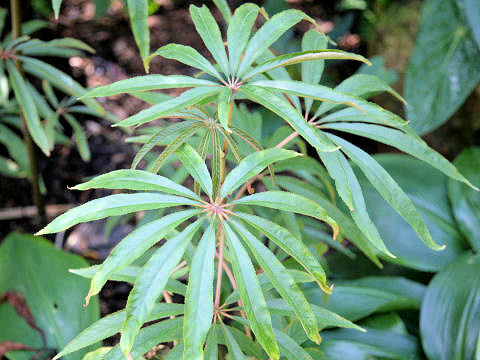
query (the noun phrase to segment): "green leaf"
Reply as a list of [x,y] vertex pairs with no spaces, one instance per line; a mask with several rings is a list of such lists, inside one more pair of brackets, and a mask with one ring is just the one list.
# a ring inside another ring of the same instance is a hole
[[289,359],[306,360],[314,360],[302,347],[298,345],[296,341],[280,330],[274,329],[274,334],[279,346],[282,357]]
[[185,144],[177,150],[176,154],[189,173],[190,173],[196,182],[198,182],[206,194],[210,197],[212,196],[212,180],[208,171],[208,169],[205,163],[198,153],[188,144]]
[[0,123],[0,143],[4,145],[8,151],[10,156],[19,166],[25,172],[29,173],[29,162],[27,150],[22,138],[21,138],[13,131],[9,128]]
[[420,316],[420,325],[423,347],[429,359],[476,359],[478,355],[478,336],[480,328],[480,308],[479,304],[480,298],[480,289],[479,278],[471,275],[480,272],[480,256],[466,253],[440,271],[433,279],[428,286],[422,306]]
[[207,48],[224,73],[228,76],[229,74],[229,66],[227,57],[220,30],[214,18],[211,14],[207,6],[203,5],[201,8],[190,4],[189,10],[196,30],[202,39]]
[[[217,102],[218,106],[218,117],[222,126],[226,131],[230,133],[231,131],[228,124],[229,120],[229,113],[231,108],[230,105],[233,100],[232,97],[232,93],[233,93],[232,89],[228,87],[225,87],[220,91]],[[233,107],[232,110],[233,112]]]
[[92,351],[91,351],[85,355],[82,359],[83,360],[92,360],[103,359],[110,350],[111,352],[112,347],[102,347]]
[[215,201],[218,195],[218,191],[221,181],[222,173],[221,166],[222,168],[222,163],[221,159],[226,155],[223,152],[222,144],[221,144],[219,135],[217,131],[213,131],[211,135],[212,145],[212,158],[211,162],[212,174],[212,193],[215,198]]
[[181,260],[187,246],[196,232],[198,231],[204,219],[199,219],[190,225],[184,230],[176,236],[169,240],[158,249],[145,265],[138,276],[133,288],[129,295],[126,307],[126,316],[121,335],[120,346],[127,359],[133,346],[135,337],[138,333],[143,324],[147,321],[148,316],[153,309],[155,303],[161,295],[164,288],[171,273]]
[[50,154],[47,137],[41,125],[37,110],[32,97],[26,86],[26,85],[22,76],[16,68],[12,61],[7,61],[7,67],[9,74],[11,84],[15,94],[15,97],[19,104],[26,122],[27,127],[30,134],[35,142],[48,157]]
[[328,293],[331,293],[331,289],[327,286],[325,272],[315,257],[314,257],[303,243],[292,235],[289,231],[273,222],[257,216],[239,212],[235,212],[239,217],[252,225],[257,229],[262,232],[272,241],[285,252],[296,260],[301,265],[305,268],[305,270],[313,276],[322,290]]
[[407,117],[413,129],[421,135],[431,131],[437,128],[451,117],[464,102],[468,96],[477,85],[480,79],[480,64],[477,60],[480,56],[480,49],[473,36],[468,26],[468,21],[462,9],[465,5],[465,0],[453,1],[429,0],[424,3],[422,8],[419,29],[414,51],[410,58],[406,74],[404,95],[409,105],[406,108]]
[[318,131],[306,122],[304,118],[299,111],[289,104],[286,99],[268,90],[258,86],[248,85],[242,85],[239,90],[242,92],[251,100],[262,105],[285,120],[293,128],[306,140],[313,146],[320,151],[330,152],[338,150],[338,148],[328,140],[324,134]]
[[52,0],[52,6],[54,11],[55,19],[58,19],[60,11],[60,7],[61,7],[62,0]]
[[472,32],[472,34],[477,43],[480,49],[480,7],[478,3],[474,0],[464,0],[464,8],[465,14],[469,22],[470,27]]
[[[396,98],[405,104],[406,104],[405,100],[394,90],[386,83],[384,81],[373,75],[363,74],[357,74],[348,78],[339,84],[335,89],[335,91],[343,92],[348,94],[367,98],[381,92],[387,92],[391,94]],[[337,105],[330,103],[323,102],[317,112],[317,116],[333,109]]]
[[271,251],[252,235],[246,228],[232,220],[232,224],[240,234],[257,261],[279,293],[294,310],[296,316],[301,322],[307,335],[314,341],[318,342],[321,340],[318,334],[319,329],[315,318],[306,299],[287,270]]
[[[60,353],[55,356],[54,360],[58,359],[66,355],[97,343],[121,331],[126,315],[126,310],[121,310],[106,316],[97,321],[85,329],[80,333],[65,346]],[[182,304],[168,303],[160,303],[155,305],[149,316],[147,321],[152,321],[171,316],[176,316],[182,314],[184,311],[184,307]]]
[[[160,343],[163,343],[181,339],[182,337],[182,326],[183,318],[176,318],[174,319],[168,319],[141,329],[135,340],[133,348],[130,354],[134,360],[141,359],[145,353]],[[104,360],[125,360],[125,356],[121,350],[119,345],[117,345],[107,354]]]
[[221,326],[224,336],[224,340],[228,350],[229,354],[232,358],[232,360],[247,360],[246,356],[243,354],[237,342],[230,332],[229,328],[222,323]]
[[198,79],[192,77],[181,75],[171,75],[167,76],[154,74],[152,75],[148,75],[135,77],[118,81],[108,85],[98,87],[91,90],[83,96],[84,98],[93,97],[98,97],[111,96],[124,93],[132,93],[150,90],[177,88],[213,86],[219,86],[216,83],[208,80]]
[[[135,41],[138,47],[140,52],[140,56],[145,60],[148,56],[150,51],[150,38],[148,24],[148,0],[128,0],[127,3],[128,12]],[[148,72],[148,61],[144,63],[145,67],[145,71]]]
[[212,325],[210,329],[207,337],[205,346],[204,359],[207,360],[218,360],[218,349],[217,334],[216,325]]
[[245,312],[249,321],[250,326],[258,341],[272,359],[278,360],[280,356],[279,350],[273,332],[271,318],[266,306],[265,300],[252,264],[248,254],[233,231],[228,224],[224,223],[225,234],[228,241],[229,251],[234,275]]
[[123,239],[112,251],[100,267],[98,271],[91,280],[91,286],[86,299],[86,304],[92,296],[98,294],[105,283],[111,275],[119,271],[130,264],[177,226],[191,217],[201,212],[197,210],[187,210],[178,212],[165,216],[160,219],[151,222],[138,228]]
[[466,249],[466,244],[459,231],[451,210],[447,195],[446,182],[447,178],[437,170],[422,162],[407,156],[387,154],[374,157],[401,187],[414,204],[427,226],[432,236],[439,243],[447,245],[443,251],[434,251],[423,244],[409,224],[382,198],[360,171],[356,172],[365,196],[370,215],[387,246],[397,257],[396,259],[385,258],[401,265],[424,271],[437,271],[453,260]]
[[378,162],[364,151],[352,144],[334,135],[329,135],[333,141],[342,147],[342,151],[359,167],[375,188],[382,196],[413,228],[425,244],[432,249],[437,250],[445,249],[445,245],[439,245],[433,240],[427,227],[422,218],[415,207],[412,202],[396,182]]
[[335,238],[338,231],[338,226],[334,220],[328,216],[328,214],[326,210],[311,200],[302,196],[292,193],[277,191],[266,191],[243,197],[231,203],[234,204],[238,204],[255,205],[277,209],[282,211],[291,212],[313,217],[319,220],[324,221],[330,224],[333,230]]
[[171,194],[188,197],[194,199],[199,200],[199,197],[187,188],[172,181],[168,178],[145,171],[126,169],[124,170],[116,170],[96,177],[87,182],[72,187],[71,190],[83,190],[103,188],[108,189],[121,189],[143,191],[159,191]]
[[338,130],[369,138],[386,144],[392,146],[413,156],[427,163],[441,171],[446,175],[453,179],[460,181],[475,189],[475,186],[470,183],[446,158],[432,149],[420,138],[411,134],[404,133],[398,130],[376,125],[356,123],[342,123],[340,124],[324,124],[323,127],[330,129]]
[[227,33],[228,49],[231,73],[236,74],[239,65],[241,61],[242,54],[249,40],[252,29],[257,17],[259,9],[257,5],[250,3],[246,3],[237,8],[234,13],[232,20],[229,24]]
[[275,15],[262,26],[253,36],[246,47],[243,59],[241,60],[237,75],[241,78],[254,61],[288,30],[302,20],[306,19],[312,22],[314,21],[301,11],[295,10],[286,10]]
[[225,20],[227,24],[229,24],[232,18],[232,16],[230,8],[226,0],[213,0],[214,3],[220,11]]
[[[460,230],[465,236],[474,250],[479,252],[480,248],[480,196],[479,192],[474,190],[466,185],[450,179],[448,181],[448,193],[454,216]],[[480,187],[480,172],[477,170],[480,169],[480,147],[471,147],[463,150],[455,160],[454,163],[471,182],[478,187]]]
[[96,51],[91,47],[78,39],[70,38],[66,37],[66,38],[50,40],[51,41],[44,41],[36,39],[33,39],[22,44],[16,47],[16,50],[21,52],[24,55],[44,55],[42,54],[48,55],[49,50],[59,48],[70,49],[77,49],[93,53]]
[[[50,65],[42,61],[28,57],[18,56],[18,57],[23,63],[23,69],[27,72],[41,79],[47,80],[54,86],[68,94],[80,98],[87,92],[83,87],[69,76]],[[82,99],[81,100],[85,105],[94,110],[100,115],[105,114],[105,111],[97,101],[93,99]]]
[[71,115],[67,113],[63,114],[63,115],[72,128],[73,130],[79,153],[82,159],[86,162],[90,161],[91,155],[88,143],[85,132],[83,131],[82,127],[78,121]]
[[233,169],[227,175],[221,188],[220,195],[222,198],[231,193],[249,179],[263,171],[266,167],[275,162],[291,158],[300,155],[294,151],[277,148],[272,148],[266,150],[258,151],[247,156]]
[[203,86],[195,88],[186,91],[177,97],[159,104],[155,105],[136,114],[114,125],[115,126],[121,126],[125,127],[135,125],[139,125],[159,118],[168,116],[177,111],[198,103],[203,100],[213,95],[218,93],[221,88],[219,87],[214,87]]
[[[316,60],[314,61],[309,61],[302,63],[301,70],[301,77],[302,81],[313,84],[318,84],[322,76],[325,60]],[[312,30],[307,31],[302,38],[302,44],[301,42],[302,51],[308,51],[326,49],[327,47],[327,38],[325,35],[314,29],[310,29]],[[305,99],[305,113],[310,113],[311,107],[313,103],[313,99]]]
[[[15,312],[7,303],[0,304],[0,342],[7,340],[15,340],[33,346],[41,348],[47,346],[51,349],[61,349],[82,330],[99,319],[99,306],[97,300],[92,301],[92,306],[82,311],[72,311],[72,309],[81,309],[83,293],[88,289],[88,281],[68,273],[69,266],[82,267],[89,265],[83,258],[57,249],[51,242],[43,238],[12,233],[2,240],[0,248],[0,293],[3,294],[7,291],[15,291],[20,293],[25,299],[36,325],[43,331],[46,341],[44,345],[36,330],[38,343],[27,343],[27,332],[23,333],[22,339],[15,338],[18,329],[33,329],[18,316],[11,317],[17,322],[11,323],[5,315],[5,307],[9,307],[14,316]],[[68,357],[67,360],[80,360],[85,353],[94,349],[90,348]],[[13,353],[8,353],[6,357],[20,359]],[[32,354],[21,359],[28,359],[36,354]]]
[[185,299],[185,315],[184,320],[183,335],[185,347],[183,355],[185,359],[203,359],[203,345],[211,326],[213,315],[213,291],[214,269],[215,245],[215,231],[214,224],[211,224],[202,237],[199,243],[190,268],[187,293]]
[[221,81],[223,81],[222,77],[212,64],[195,49],[189,46],[171,43],[160,48],[149,57],[160,56],[165,58],[170,59],[176,60],[184,64],[191,66],[213,76]]
[[93,200],[72,209],[61,215],[56,218],[35,235],[39,235],[58,232],[69,228],[79,223],[101,219],[106,217],[126,214],[137,211],[157,209],[182,205],[199,205],[200,203],[196,201],[182,197],[152,193],[134,193],[130,194],[116,194]]

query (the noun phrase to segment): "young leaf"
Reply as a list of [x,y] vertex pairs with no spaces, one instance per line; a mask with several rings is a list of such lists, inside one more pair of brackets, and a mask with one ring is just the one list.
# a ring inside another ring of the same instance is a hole
[[159,104],[155,105],[136,114],[114,125],[115,126],[121,126],[125,127],[129,126],[138,125],[169,115],[177,111],[198,103],[203,100],[219,92],[221,88],[219,87],[210,87],[203,86],[195,88],[186,91],[177,97]]
[[237,74],[241,78],[245,72],[258,57],[263,53],[288,30],[302,20],[307,19],[312,22],[314,21],[301,11],[295,10],[287,10],[275,15],[262,26],[254,35],[249,42],[245,51],[244,57],[241,61]]
[[198,153],[188,144],[183,144],[176,152],[176,154],[187,170],[192,176],[196,182],[198,182],[206,194],[210,197],[212,196],[212,180],[208,171],[208,169],[205,163]]
[[233,192],[237,188],[245,182],[265,169],[266,167],[275,162],[298,156],[299,154],[294,151],[276,148],[272,148],[265,150],[259,151],[251,154],[246,157],[231,171],[227,175],[221,189],[220,195],[222,198]]
[[319,220],[324,221],[330,224],[334,232],[334,237],[335,239],[338,232],[338,226],[334,220],[328,216],[328,214],[326,210],[311,200],[293,193],[278,191],[266,191],[243,197],[231,203],[238,204],[255,205],[277,209],[282,211],[298,213],[304,215],[313,217]]
[[234,13],[232,20],[228,27],[227,33],[228,49],[231,73],[235,75],[240,63],[242,54],[247,44],[254,24],[258,14],[259,9],[257,5],[250,3],[246,3],[237,8]]
[[126,214],[137,211],[157,209],[182,205],[200,205],[198,201],[172,195],[166,195],[155,193],[135,193],[131,194],[116,194],[93,200],[72,209],[61,215],[56,218],[35,235],[39,235],[58,232],[69,228],[79,223],[101,219],[106,217]]
[[83,190],[103,188],[108,189],[121,189],[143,191],[159,191],[171,194],[188,197],[198,200],[199,198],[197,195],[187,188],[174,182],[167,178],[162,176],[153,174],[149,172],[141,170],[136,170],[126,169],[124,170],[116,170],[96,177],[87,182],[72,187],[71,190]]
[[271,251],[252,235],[247,229],[237,222],[232,221],[232,224],[240,234],[261,267],[279,293],[295,311],[296,317],[300,320],[307,335],[311,339],[316,342],[321,340],[318,334],[319,331],[316,320],[305,297],[287,270]]
[[202,237],[199,243],[191,265],[187,291],[185,299],[185,310],[183,334],[184,344],[184,358],[194,360],[199,359],[203,359],[203,346],[212,322],[213,312],[213,291],[214,269],[215,245],[215,231],[214,224],[211,224]]
[[192,47],[178,44],[171,43],[160,48],[149,57],[157,56],[161,56],[168,59],[173,59],[190,66],[198,69],[216,78],[221,81],[223,81],[222,77],[212,64],[196,50]]
[[239,90],[246,95],[251,100],[262,105],[282,118],[306,140],[319,151],[332,152],[338,149],[324,134],[318,131],[306,122],[304,118],[299,111],[290,105],[286,99],[268,90],[258,86],[248,85],[242,85]]
[[233,231],[228,224],[224,223],[224,228],[230,251],[229,254],[231,258],[233,271],[241,299],[251,327],[259,342],[271,358],[278,360],[280,356],[278,346],[274,338],[270,314],[267,309],[264,297],[256,276],[255,271],[248,254]]
[[199,219],[173,238],[169,240],[158,249],[145,265],[139,275],[132,290],[129,295],[126,307],[126,316],[122,331],[120,342],[120,346],[127,358],[133,345],[135,337],[138,333],[141,327],[147,319],[149,314],[152,310],[156,301],[160,297],[169,277],[174,268],[180,261],[187,246],[194,235],[199,229],[204,219]]
[[317,260],[303,243],[292,235],[289,231],[273,222],[257,216],[239,212],[235,212],[239,217],[252,225],[257,229],[262,232],[272,241],[285,252],[292,257],[310,273],[315,279],[324,292],[331,293],[331,289],[326,282],[326,276],[325,272]]
[[212,55],[224,73],[228,76],[229,74],[229,68],[228,61],[220,30],[215,20],[211,14],[207,6],[203,4],[202,8],[191,5],[189,10],[196,29],[203,41],[205,45]]
[[15,94],[15,97],[19,104],[26,122],[28,130],[34,141],[48,157],[50,153],[47,138],[41,125],[37,110],[32,97],[26,86],[23,78],[20,73],[16,68],[13,61],[7,61],[7,67],[9,74],[11,84]]
[[145,60],[149,55],[150,49],[150,38],[148,24],[148,0],[128,0],[127,3],[128,12],[134,37],[140,52],[140,55],[144,61],[145,71],[148,72],[148,60],[146,63]]
[[111,96],[124,93],[132,93],[149,90],[154,90],[176,88],[180,88],[206,86],[219,86],[216,83],[208,80],[198,79],[192,77],[181,75],[171,75],[167,76],[161,75],[154,74],[135,77],[118,81],[111,84],[98,87],[91,90],[84,95],[83,98],[96,97],[102,97]]

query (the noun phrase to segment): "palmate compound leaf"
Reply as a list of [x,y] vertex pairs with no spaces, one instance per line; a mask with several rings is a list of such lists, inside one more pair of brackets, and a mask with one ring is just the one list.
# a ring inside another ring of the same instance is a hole
[[153,309],[155,303],[161,295],[164,288],[171,273],[180,261],[186,249],[192,238],[199,229],[204,219],[205,218],[201,218],[188,226],[174,238],[170,239],[158,249],[145,265],[138,276],[133,288],[129,295],[126,307],[126,317],[121,334],[120,346],[127,359],[133,346],[135,337]]
[[272,359],[278,360],[280,356],[279,350],[273,333],[273,329],[270,314],[267,309],[263,293],[255,273],[255,270],[248,254],[238,238],[228,224],[224,223],[223,226],[227,240],[234,276],[237,283],[239,292],[243,306],[251,327],[259,342]]

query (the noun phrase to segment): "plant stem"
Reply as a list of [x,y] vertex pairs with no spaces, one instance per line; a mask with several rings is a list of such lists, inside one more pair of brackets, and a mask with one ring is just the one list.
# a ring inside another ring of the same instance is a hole
[[[32,188],[33,201],[37,209],[41,225],[45,225],[47,221],[44,203],[40,190],[39,182],[38,167],[35,152],[35,147],[26,125],[26,121],[23,113],[21,113],[22,125],[22,130],[28,156],[30,169],[30,178],[29,178]],[[21,19],[20,0],[10,0],[11,10],[12,39],[15,39],[21,36],[21,27],[22,23]],[[19,72],[23,77],[23,70],[21,62],[16,58],[15,64]]]
[[224,251],[224,236],[223,227],[222,229],[220,225],[219,228],[219,240],[220,238],[219,247],[219,256],[218,260],[217,277],[215,301],[214,305],[215,309],[219,307],[220,301],[221,288],[223,271]]

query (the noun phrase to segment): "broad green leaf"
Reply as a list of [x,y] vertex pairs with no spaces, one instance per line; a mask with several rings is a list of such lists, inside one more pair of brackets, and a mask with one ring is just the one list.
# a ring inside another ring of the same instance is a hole
[[54,11],[55,19],[58,19],[60,11],[60,7],[61,7],[62,0],[52,0],[52,6]]
[[446,248],[442,251],[434,251],[422,243],[413,229],[378,193],[360,171],[356,172],[365,196],[369,213],[387,246],[397,257],[396,259],[385,258],[401,265],[424,271],[438,271],[467,249],[467,245],[458,229],[447,196],[446,177],[436,169],[420,161],[404,155],[385,154],[374,157],[401,187],[414,204],[428,228],[432,236],[438,243],[446,244]]
[[94,110],[100,115],[105,114],[105,111],[101,105],[94,99],[82,98],[86,91],[83,87],[69,76],[52,66],[42,61],[33,58],[22,56],[18,56],[19,60],[21,60],[23,64],[23,69],[27,72],[41,79],[49,81],[52,85],[66,93],[81,99],[80,99],[85,105]]
[[288,212],[292,212],[313,217],[319,220],[324,221],[330,224],[334,233],[334,237],[336,237],[338,230],[338,226],[334,220],[328,216],[328,214],[326,210],[311,200],[302,196],[292,193],[277,191],[266,191],[243,197],[231,203],[236,204],[254,205],[272,208]]
[[[449,178],[448,183],[448,193],[454,216],[460,230],[465,236],[469,242],[472,248],[476,251],[480,251],[480,193],[465,185]],[[455,159],[454,163],[457,167],[475,186],[480,187],[480,147],[472,147],[462,151],[459,156]]]
[[255,271],[248,254],[233,231],[228,224],[224,223],[223,225],[229,248],[229,254],[231,258],[232,266],[234,275],[245,312],[249,321],[250,326],[258,341],[272,359],[278,360],[280,356],[279,350],[273,332],[270,314],[267,309],[264,297],[256,276]]
[[178,44],[171,43],[160,48],[149,57],[157,56],[161,56],[168,59],[173,59],[190,66],[200,70],[222,81],[223,79],[219,72],[215,68],[211,63],[196,50],[192,47]]
[[171,273],[181,260],[187,246],[194,235],[199,229],[204,219],[199,219],[173,238],[169,240],[159,248],[144,266],[139,274],[132,290],[129,295],[126,307],[126,317],[121,333],[120,346],[127,359],[133,346],[135,338],[143,324],[147,321],[148,316],[153,309],[155,303],[161,295],[164,288]]
[[177,111],[198,103],[199,102],[213,95],[218,93],[221,88],[219,87],[210,87],[203,86],[195,88],[186,91],[177,97],[159,104],[155,105],[136,114],[114,125],[115,126],[121,126],[125,127],[135,125],[139,125],[171,114]]
[[126,169],[124,170],[116,170],[96,177],[86,182],[70,188],[72,190],[83,190],[103,188],[110,189],[121,189],[142,191],[159,191],[171,194],[188,197],[197,200],[200,198],[187,188],[172,181],[168,178],[145,171],[139,170]]
[[353,107],[357,109],[378,121],[394,127],[404,127],[407,123],[403,119],[373,103],[367,101],[361,98],[320,85],[306,84],[302,82],[293,80],[262,80],[251,83],[251,85],[265,88],[274,91],[291,94],[322,101]]
[[[106,316],[97,321],[85,329],[80,333],[63,348],[61,352],[56,355],[53,359],[54,360],[58,359],[66,355],[97,343],[121,331],[126,315],[126,310],[121,310]],[[184,307],[182,304],[168,303],[155,304],[147,320],[152,321],[171,316],[176,316],[182,314],[184,311]]]
[[244,56],[240,63],[240,64],[237,74],[241,78],[256,59],[263,53],[288,30],[302,20],[305,19],[313,22],[313,20],[301,11],[295,10],[286,10],[275,15],[262,26],[253,36],[250,40],[245,50]]
[[200,212],[198,210],[185,210],[165,216],[160,219],[151,222],[138,228],[123,239],[112,251],[100,267],[98,271],[92,279],[90,289],[86,299],[87,305],[91,296],[98,294],[105,283],[112,275],[129,265],[143,254],[147,250],[160,240],[178,225]]
[[29,132],[35,142],[48,157],[50,153],[47,138],[43,129],[32,97],[26,86],[26,85],[22,76],[15,66],[13,61],[7,61],[7,67],[9,74],[11,84],[15,94],[15,97],[19,104]]
[[236,212],[239,217],[252,225],[257,229],[262,232],[272,241],[285,252],[296,260],[299,264],[303,266],[307,272],[311,274],[315,279],[320,287],[327,293],[331,293],[331,290],[327,284],[325,272],[314,256],[310,252],[305,245],[284,228],[269,220],[257,216],[244,213]]
[[465,14],[469,22],[470,27],[472,34],[476,41],[480,49],[480,8],[479,3],[474,0],[464,0],[464,6]]
[[229,24],[227,33],[228,49],[231,73],[236,74],[239,65],[241,61],[241,57],[250,37],[251,31],[257,17],[259,9],[257,5],[250,3],[246,3],[236,9],[230,23]]
[[222,198],[231,193],[249,179],[263,171],[266,167],[275,162],[291,158],[300,155],[294,151],[276,148],[272,148],[266,150],[258,151],[247,156],[233,169],[227,175],[221,188],[220,195]]
[[217,86],[219,85],[211,81],[200,79],[182,75],[170,75],[168,76],[153,74],[151,75],[140,76],[118,81],[111,84],[98,87],[91,90],[83,96],[84,98],[93,97],[98,97],[111,96],[124,93],[131,93],[140,92],[148,90],[154,90],[176,88],[180,88],[206,86]]
[[287,100],[281,96],[259,86],[247,85],[240,86],[240,91],[246,95],[251,100],[262,105],[282,118],[307,141],[318,150],[324,152],[329,152],[336,151],[338,148],[326,138],[326,136],[306,122],[304,118],[299,111],[289,104]]
[[427,163],[441,171],[451,178],[464,183],[473,188],[475,188],[446,158],[432,149],[419,137],[404,133],[398,130],[376,125],[356,123],[342,123],[340,124],[327,124],[321,125],[326,128],[343,131],[362,136],[387,144],[407,153]]
[[191,360],[203,359],[203,345],[206,339],[212,322],[213,314],[213,291],[214,269],[215,245],[215,231],[214,224],[211,224],[202,237],[199,243],[190,268],[187,293],[185,299],[185,312],[183,330],[184,346],[185,346],[183,355],[185,359],[193,359]]
[[[365,331],[363,329],[350,321],[331,311],[320,306],[313,304],[309,304],[318,323],[320,330],[323,330],[324,328],[337,327],[349,328],[361,331]],[[267,307],[273,314],[277,314],[285,316],[295,316],[295,313],[292,307],[283,300],[281,299],[271,299],[267,301]]]
[[311,50],[287,54],[272,58],[266,61],[261,63],[243,75],[242,80],[245,81],[257,75],[282,67],[307,62],[313,62],[317,60],[327,60],[331,59],[344,60],[355,60],[370,64],[367,59],[360,55],[339,50],[326,50]]
[[229,354],[232,358],[232,360],[247,360],[246,356],[243,354],[237,342],[230,332],[229,328],[222,323],[221,328],[223,332],[224,337],[224,341],[227,347]]
[[[42,342],[40,334],[34,330],[19,316],[13,316],[15,311],[8,302],[2,302],[0,306],[0,343],[6,340],[17,341],[40,348],[45,347],[59,351],[82,330],[99,319],[99,306],[96,298],[92,303],[90,308],[78,312],[71,309],[81,309],[83,293],[88,290],[88,281],[68,273],[69,266],[80,267],[88,266],[87,262],[81,257],[57,249],[51,242],[43,238],[12,233],[2,240],[0,248],[0,293],[3,294],[7,291],[19,292],[25,298],[28,308],[20,306],[21,311],[29,310],[35,323],[43,332],[46,342]],[[93,349],[92,347],[66,357],[67,360],[80,360],[85,353]],[[34,354],[20,357],[20,353],[9,352],[5,357],[13,359],[30,359]],[[27,342],[32,339],[29,335],[28,328],[37,334],[39,343]],[[18,330],[28,330],[23,333],[21,338],[16,338]],[[6,317],[5,306],[11,309],[10,317]]]
[[63,115],[72,128],[73,130],[79,153],[83,161],[87,162],[90,161],[91,155],[88,143],[85,132],[83,131],[82,127],[78,121],[71,115],[67,113],[63,114]]
[[468,21],[465,14],[461,9],[465,7],[466,0],[429,0],[424,2],[421,13],[420,24],[414,50],[410,58],[406,74],[404,95],[409,105],[406,108],[407,118],[415,131],[421,135],[434,130],[450,118],[464,102],[468,96],[477,85],[480,79],[480,64],[477,60],[480,56],[480,48],[476,42],[468,25]]
[[206,194],[210,197],[212,197],[212,180],[208,171],[208,169],[205,163],[198,153],[189,145],[189,144],[185,144],[177,150],[176,154],[188,171],[192,176],[196,182],[198,182]]
[[480,308],[479,304],[480,298],[480,286],[478,276],[473,276],[480,271],[480,257],[471,253],[465,253],[438,273],[429,284],[422,305],[420,316],[420,325],[423,347],[429,359],[434,360],[460,359],[473,360],[478,359],[478,336],[480,329]]
[[[337,91],[346,93],[364,98],[367,98],[381,92],[387,92],[391,94],[399,100],[406,104],[405,100],[385,82],[377,77],[372,75],[362,74],[356,74],[341,82],[335,89]],[[322,103],[316,114],[320,115],[334,108],[336,104],[328,103]]]
[[[168,319],[141,329],[135,340],[134,345],[130,354],[134,360],[141,359],[145,353],[160,343],[163,343],[182,339],[182,328],[183,318],[176,318],[174,319]],[[119,345],[117,345],[106,355],[104,360],[125,360],[125,356],[121,350]]]
[[213,0],[213,1],[222,14],[223,17],[227,24],[229,24],[232,18],[232,14],[229,6],[226,0]]
[[314,341],[318,342],[321,340],[318,334],[319,329],[315,318],[306,299],[287,270],[271,251],[258,240],[244,227],[240,224],[232,221],[232,224],[240,234],[257,261],[268,277],[273,285],[285,300],[295,310],[295,315],[301,322],[307,335]]
[[[301,77],[302,81],[313,84],[319,84],[324,68],[324,60],[316,60],[314,61],[309,61],[302,63],[301,68]],[[311,29],[304,34],[302,38],[302,44],[301,42],[302,51],[309,51],[316,50],[327,49],[327,38],[325,35],[314,29]],[[305,99],[305,113],[310,113],[311,107],[313,103],[313,99]]]
[[306,360],[314,360],[300,345],[298,345],[296,341],[280,330],[274,329],[274,334],[279,346],[282,357],[289,359]]
[[61,215],[56,218],[35,235],[39,235],[57,232],[67,229],[79,223],[101,219],[106,217],[126,214],[137,211],[157,209],[182,205],[199,205],[199,202],[189,199],[172,195],[166,195],[155,193],[133,193],[131,194],[116,194],[93,200],[72,209]]
[[[127,0],[127,6],[132,30],[134,35],[135,41],[139,49],[141,58],[145,60],[148,56],[150,51],[150,34],[148,26],[148,0]],[[145,64],[145,71],[148,72],[148,60]]]
[[211,14],[207,6],[197,7],[193,5],[190,5],[189,10],[196,30],[202,39],[207,48],[224,73],[228,76],[229,74],[229,66],[224,44],[220,30],[214,18]]
[[333,141],[342,147],[342,151],[359,167],[375,188],[382,196],[404,219],[408,221],[423,242],[429,247],[435,250],[441,250],[445,248],[445,245],[439,245],[433,240],[427,227],[422,218],[415,207],[412,202],[396,182],[380,164],[372,157],[356,146],[334,135],[329,135]]

